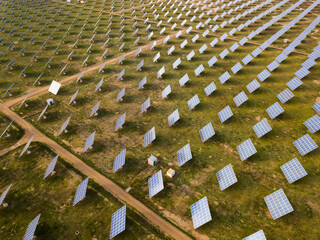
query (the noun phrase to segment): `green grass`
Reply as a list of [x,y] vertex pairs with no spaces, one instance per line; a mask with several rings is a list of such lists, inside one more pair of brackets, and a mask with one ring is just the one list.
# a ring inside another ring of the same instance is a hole
[[[86,198],[80,202],[76,206],[72,206],[74,194],[77,186],[85,177],[59,158],[55,169],[56,173],[43,181],[44,174],[49,161],[56,155],[44,145],[37,143],[33,143],[31,147],[31,154],[18,159],[18,155],[22,149],[20,148],[2,157],[0,163],[1,174],[0,181],[0,188],[5,189],[9,184],[13,184],[6,198],[6,202],[10,206],[1,209],[0,214],[2,221],[2,226],[0,232],[0,239],[22,238],[30,221],[40,213],[42,214],[35,234],[38,239],[105,239],[109,237],[110,226],[112,213],[124,205],[118,201],[90,179]],[[114,239],[160,239],[164,238],[143,219],[127,207],[126,230]]]

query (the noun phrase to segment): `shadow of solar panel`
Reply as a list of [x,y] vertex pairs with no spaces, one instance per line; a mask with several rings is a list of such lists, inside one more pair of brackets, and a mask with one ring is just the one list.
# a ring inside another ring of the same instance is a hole
[[282,189],[280,189],[265,197],[264,199],[271,214],[273,219],[275,220],[293,211],[294,211],[290,203]]
[[168,121],[169,127],[170,127],[176,123],[180,118],[178,109],[175,110],[175,111],[168,116]]
[[44,177],[43,179],[44,179],[51,174],[54,170],[57,160],[59,156],[58,154],[57,156],[52,159],[52,160],[49,164]]
[[155,127],[151,128],[144,136],[144,147],[146,147],[150,145],[155,139],[156,138],[155,131]]
[[198,228],[199,227],[212,220],[212,219],[208,203],[207,198],[208,197],[205,197],[190,206],[193,223],[194,229]]
[[284,110],[277,101],[276,103],[275,103],[268,108],[267,107],[266,111],[272,120],[273,119],[275,118],[284,112]]
[[113,169],[113,173],[115,173],[118,169],[122,168],[125,163],[125,161],[126,149],[125,149],[122,151],[115,157],[114,162]]
[[181,166],[187,162],[192,159],[192,155],[190,145],[189,143],[186,145],[177,152],[178,163],[179,167]]
[[89,178],[87,177],[83,182],[78,185],[75,196],[74,200],[73,205],[74,206],[80,201],[85,198],[86,194],[87,187]]
[[242,92],[241,92],[233,98],[234,101],[237,107],[238,107],[248,100],[248,98],[244,92],[243,90]]
[[286,163],[280,167],[283,172],[289,183],[292,183],[302,178],[307,175],[307,173],[297,158],[295,158],[290,161]]
[[286,83],[286,85],[287,85],[289,89],[293,91],[294,90],[303,84],[303,82],[296,77],[293,78],[293,79]]
[[221,110],[218,114],[221,124],[222,123],[229,119],[229,118],[233,116],[233,114],[230,107],[229,108],[229,104],[228,106]]
[[264,119],[262,120],[253,126],[253,130],[254,130],[258,138],[262,137],[263,136],[272,130],[272,129],[266,119]]
[[305,120],[304,124],[308,129],[311,133],[313,133],[317,132],[320,128],[320,117],[318,115],[314,115],[314,116],[310,118],[306,121]]
[[10,189],[12,185],[11,183],[9,186],[10,187],[7,187],[5,191],[1,194],[0,199],[0,207],[3,203],[4,205],[5,200],[4,202],[6,196]]
[[215,135],[215,132],[212,126],[212,123],[210,122],[201,129],[199,131],[202,142],[204,142],[208,140],[210,138]]
[[120,208],[120,209],[113,213],[111,221],[110,239],[114,238],[116,236],[125,230],[126,220],[126,205]]
[[238,181],[234,172],[231,163],[216,173],[217,177],[220,187],[221,191],[222,191],[232,185]]
[[148,179],[149,191],[149,198],[151,198],[164,189],[164,187],[162,175],[162,171],[160,170],[150,178]]
[[267,240],[264,234],[263,230],[261,230],[243,239],[244,240]]
[[290,90],[286,88],[286,89],[282,91],[282,92],[277,95],[278,99],[283,103],[285,103],[290,100],[290,99],[294,97],[294,95]]
[[38,224],[38,222],[40,218],[41,214],[40,214],[30,222],[27,229],[25,234],[23,240],[32,240],[34,236],[34,233]]
[[257,153],[257,151],[254,146],[250,138],[244,141],[244,142],[237,146],[237,150],[242,161],[246,160],[247,159],[256,153]]
[[293,143],[302,156],[303,156],[318,148],[318,146],[311,137],[307,134],[297,140],[293,142]]
[[188,103],[189,110],[191,110],[195,108],[200,102],[198,95],[197,94],[194,96],[189,100],[188,100],[187,104]]
[[253,92],[261,86],[260,84],[257,80],[253,80],[253,81],[249,83],[246,87],[249,92],[251,93]]

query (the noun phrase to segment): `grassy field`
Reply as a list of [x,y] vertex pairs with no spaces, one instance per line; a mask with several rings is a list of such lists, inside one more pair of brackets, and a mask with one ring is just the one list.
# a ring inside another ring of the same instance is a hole
[[[9,136],[5,133],[3,137],[0,140],[0,149],[10,146],[17,142],[23,135],[24,132],[23,131],[19,126],[14,123],[10,126],[9,131]],[[11,120],[2,114],[0,114],[0,136],[9,125],[11,121]]]
[[[281,53],[281,49],[286,48],[285,38],[291,42],[315,19],[319,12],[319,6],[315,9],[282,36],[273,44],[274,48],[268,48],[239,72],[233,75],[230,69],[275,33],[301,13],[301,9],[295,9],[276,23],[222,60],[218,55],[226,48],[230,48],[234,43],[266,23],[297,1],[290,1],[235,35],[211,48],[209,44],[212,40],[279,2],[275,1],[256,12],[209,35],[205,38],[201,37],[204,28],[192,30],[190,34],[184,34],[178,39],[172,37],[166,45],[157,45],[154,51],[145,51],[137,58],[126,58],[122,65],[114,64],[106,66],[104,73],[93,73],[85,75],[81,84],[72,83],[63,86],[54,98],[57,104],[47,109],[47,119],[36,120],[46,104],[46,99],[53,96],[48,93],[28,101],[29,107],[16,110],[19,114],[32,123],[46,134],[76,154],[87,163],[124,188],[131,187],[130,193],[150,207],[199,239],[239,239],[263,229],[268,239],[320,239],[320,231],[313,227],[320,223],[319,189],[316,184],[320,181],[319,164],[319,149],[302,157],[292,143],[309,131],[302,123],[315,114],[312,105],[319,100],[320,68],[318,64],[310,69],[311,73],[303,80],[303,85],[294,91],[294,98],[282,106],[286,112],[272,121],[265,110],[278,100],[277,95],[286,88],[285,83],[294,78],[294,73],[307,58],[317,44],[320,36],[318,26],[295,50],[306,54],[292,53],[252,95],[247,91],[246,86]],[[295,211],[277,220],[272,220],[263,198],[282,187]],[[195,231],[193,229],[189,205],[207,195],[213,220]],[[297,156],[309,175],[293,184],[289,184],[279,167]],[[148,196],[148,178],[161,169],[164,174],[170,168],[177,170],[177,176],[172,179],[164,177],[164,190],[150,200]],[[231,163],[238,179],[237,183],[224,191],[220,190],[216,176],[216,172]],[[235,148],[248,138],[252,140],[258,153],[242,163]],[[259,140],[251,127],[263,118],[267,119],[273,130]],[[190,142],[193,158],[185,165],[178,167],[176,152]],[[112,171],[114,157],[120,153],[125,147],[127,151],[125,167],[113,175]],[[201,142],[199,130],[211,121],[216,135],[205,143]],[[148,148],[143,148],[143,135],[155,125],[157,140]],[[224,123],[219,123],[218,112],[228,105],[232,108],[234,116]],[[85,140],[93,131],[97,131],[93,150],[82,154]],[[232,98],[243,90],[250,99],[237,109]],[[167,117],[178,108],[181,120],[169,129]],[[127,116],[123,130],[114,133],[115,122],[124,112]],[[187,101],[196,94],[200,97],[200,103],[192,112],[188,108]],[[57,137],[60,127],[69,116],[71,116],[68,133]],[[212,82],[216,83],[217,89],[210,97],[205,96],[204,88]],[[152,153],[161,160],[156,167],[147,166],[147,159]],[[146,114],[140,115],[140,105],[150,97],[151,105]],[[170,83],[172,91],[168,99],[161,100],[161,92]],[[90,111],[98,101],[102,101],[97,116],[89,118]],[[221,85],[218,79],[227,70],[232,76],[225,84]],[[172,12],[165,16],[160,2],[156,5],[163,22],[171,16]],[[187,72],[190,78],[186,86],[180,87],[178,81]],[[116,103],[117,94],[125,86],[126,92],[122,102]],[[204,64],[205,70],[198,78],[193,72],[200,64]],[[167,69],[162,79],[156,79],[156,73],[163,66]],[[214,55],[220,60],[210,69],[207,63]],[[138,90],[138,83],[146,75],[147,83],[143,90]],[[79,89],[75,105],[68,105],[71,96]],[[178,69],[172,70],[172,63],[180,57],[182,62]],[[187,61],[185,56],[193,50],[198,54],[191,61]],[[102,92],[94,92],[96,84],[103,78]],[[125,68],[126,72],[123,81],[117,81],[118,73]],[[115,40],[113,56],[123,54],[117,52],[119,41]],[[201,56],[197,50],[206,43],[208,48]],[[151,62],[157,51],[162,55],[157,63]],[[151,6],[146,6],[147,17],[153,18]],[[319,133],[309,134],[316,142],[320,142]],[[170,57],[166,52],[173,44],[176,49]],[[136,65],[144,59],[142,71],[136,71]],[[80,59],[75,59],[74,68],[79,70]],[[188,44],[184,49],[180,49],[180,45],[187,38]],[[201,35],[195,44],[190,40],[197,34]],[[300,7],[306,8],[313,2],[305,1]],[[199,18],[194,22],[183,27],[195,26],[199,23]],[[135,11],[137,16],[142,18],[141,7]],[[118,22],[114,19],[115,29],[120,29],[119,17]],[[233,13],[225,19],[235,17],[238,13]],[[166,34],[174,33],[168,26]],[[161,29],[152,24],[158,34]],[[142,30],[144,38],[149,34]],[[133,22],[127,18],[129,27]],[[131,16],[129,12],[125,12],[125,16]],[[95,46],[103,45],[103,40]],[[138,48],[133,46],[125,50]],[[220,25],[223,20],[216,20]],[[146,38],[141,44],[147,43]],[[134,39],[127,39],[133,43]]]
[[[0,188],[5,189],[9,184],[13,184],[5,200],[8,204],[8,208],[1,208],[0,214],[1,222],[0,239],[22,239],[29,223],[34,218],[41,212],[41,216],[35,234],[37,239],[109,239],[111,218],[112,214],[123,205],[91,180],[89,182],[86,198],[75,206],[72,206],[74,196],[77,186],[85,177],[75,171],[72,167],[68,165],[59,157],[55,170],[56,174],[43,180],[43,177],[50,160],[56,155],[45,146],[38,143],[33,143],[30,149],[32,153],[19,158],[18,157],[22,148],[17,149],[10,153],[0,158],[0,167],[1,171],[0,182]],[[115,239],[163,239],[151,226],[135,213],[127,208],[126,231],[118,235]]]

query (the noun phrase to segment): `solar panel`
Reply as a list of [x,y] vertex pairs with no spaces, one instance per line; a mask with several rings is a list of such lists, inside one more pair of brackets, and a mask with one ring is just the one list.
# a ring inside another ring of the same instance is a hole
[[243,239],[244,240],[267,240],[264,234],[263,230],[261,230],[257,232],[253,234],[252,234],[249,236]]
[[31,143],[34,137],[33,135],[31,138],[27,143],[23,149],[19,156],[19,159],[26,151],[30,151],[28,150]]
[[220,187],[221,191],[222,191],[229,187],[238,181],[231,164],[229,164],[216,173],[217,177]]
[[275,220],[293,211],[294,211],[292,207],[283,190],[281,188],[273,193],[265,197],[264,199],[271,214],[273,219]]
[[179,113],[177,108],[175,111],[168,116],[168,121],[169,127],[170,127],[176,123],[180,118]]
[[211,58],[208,62],[209,67],[212,67],[218,60],[216,56],[215,56]]
[[136,71],[141,71],[142,68],[144,64],[144,60],[141,60],[137,66],[136,69]]
[[171,92],[171,87],[169,84],[162,92],[162,99],[164,99],[168,97],[168,96]]
[[2,133],[0,136],[0,138],[2,138],[4,134],[10,135],[9,134],[8,130],[14,121],[11,121],[4,131]]
[[150,145],[156,138],[155,131],[155,127],[152,127],[144,136],[144,147],[146,147]]
[[46,105],[44,109],[42,111],[37,119],[38,122],[41,118],[42,116],[45,120],[46,118],[45,113],[49,105]]
[[147,110],[150,106],[150,96],[141,106],[141,114],[147,111]]
[[69,106],[71,103],[76,103],[75,98],[77,97],[79,90],[77,90],[73,96],[71,98],[69,102]]
[[117,119],[116,124],[115,131],[119,130],[120,128],[121,130],[125,122],[126,117],[126,113],[124,113],[124,115],[123,113],[119,119]]
[[263,119],[253,126],[253,130],[254,130],[258,138],[262,137],[263,136],[272,130],[272,129],[266,119]]
[[41,215],[40,213],[39,215],[30,222],[24,236],[23,240],[31,240],[33,239],[36,228]]
[[198,95],[197,94],[194,96],[189,100],[188,100],[187,104],[188,103],[189,110],[191,110],[195,108],[200,102]]
[[148,179],[149,191],[149,198],[151,198],[164,189],[164,187],[162,175],[162,171],[160,170],[150,178]]
[[228,80],[230,79],[230,75],[228,71],[227,71],[219,77],[219,80],[221,84],[223,84]]
[[320,117],[318,115],[314,115],[314,116],[305,121],[304,124],[308,129],[311,133],[314,133],[318,131],[319,129],[320,131]]
[[57,156],[53,158],[49,164],[44,177],[43,179],[47,178],[54,170],[57,160],[59,156],[58,154]]
[[212,126],[212,123],[211,122],[209,123],[201,129],[199,131],[202,142],[204,142],[208,140],[210,138],[215,135],[215,132]]
[[250,138],[244,141],[244,142],[237,146],[237,150],[239,154],[242,161],[246,160],[247,159],[256,153],[257,153],[257,151],[254,146]]
[[253,81],[249,83],[246,87],[249,92],[251,93],[253,92],[261,86],[260,84],[257,80],[253,80]]
[[284,53],[283,52],[274,59],[279,63],[283,62],[288,56]]
[[194,71],[196,76],[199,76],[204,70],[204,68],[203,64],[199,65],[195,70],[196,71]]
[[73,206],[74,206],[80,201],[85,198],[86,194],[87,187],[89,178],[87,177],[83,182],[78,185],[74,199]]
[[162,76],[165,72],[165,67],[164,66],[157,72],[157,76],[158,80],[160,78],[162,78]]
[[299,78],[299,79],[303,79],[304,77],[310,73],[311,72],[303,67],[300,69],[296,72],[295,71],[295,76]]
[[193,49],[187,56],[188,57],[186,57],[189,62],[195,55],[195,53]]
[[117,80],[123,80],[123,77],[125,73],[125,67],[118,75]]
[[221,59],[224,59],[229,53],[230,52],[226,49],[224,49],[219,55]]
[[144,88],[144,84],[145,85],[147,81],[147,77],[146,76],[144,77],[143,78],[139,83],[138,90],[139,88],[139,90]]
[[160,52],[159,52],[154,56],[153,61],[154,63],[157,62],[160,57]]
[[278,99],[283,103],[285,103],[291,99],[293,96],[294,98],[294,95],[290,90],[286,88],[286,89],[282,91],[282,92],[277,95]]
[[286,84],[289,88],[289,89],[293,91],[294,90],[303,84],[303,82],[296,77],[295,77],[288,82]]
[[274,61],[267,66],[267,67],[270,72],[271,72],[276,69],[276,68],[280,66],[278,62]]
[[229,108],[229,104],[228,106],[221,110],[218,114],[221,124],[222,123],[229,119],[232,115],[233,117],[233,114],[230,107]]
[[177,152],[178,163],[179,167],[181,166],[187,162],[192,159],[192,155],[190,145],[189,143],[186,145]]
[[179,57],[173,64],[173,69],[177,69],[180,64],[181,64],[181,60]]
[[188,42],[189,41],[185,40],[180,44],[180,48],[182,48],[183,49],[187,44]]
[[194,229],[198,228],[199,227],[212,220],[212,219],[208,203],[207,198],[208,197],[205,197],[190,206],[193,223]]
[[185,74],[179,81],[180,87],[184,86],[189,80],[189,78],[188,74]]
[[273,119],[275,118],[284,112],[284,110],[278,102],[275,103],[268,108],[267,107],[266,111],[272,120]]
[[318,148],[318,146],[311,137],[307,134],[297,140],[293,142],[293,143],[302,156],[303,156]]
[[302,178],[307,175],[307,173],[297,158],[295,158],[290,161],[286,163],[280,167],[284,174],[290,184]]
[[96,91],[94,92],[101,91],[101,87],[103,83],[103,79],[104,81],[103,77],[98,83],[96,86],[95,90]]
[[205,43],[199,50],[199,51],[200,54],[205,53],[203,52],[207,49],[207,45]]
[[98,115],[97,111],[99,110],[100,102],[102,101],[98,101],[98,103],[93,107],[91,111],[90,116],[91,117],[94,115]]
[[208,96],[212,94],[217,88],[214,82],[211,82],[204,90],[206,94],[206,96]]
[[6,196],[10,189],[12,185],[11,183],[9,186],[10,187],[7,187],[5,191],[1,194],[0,199],[0,207],[3,203],[4,204],[6,203],[4,201]]
[[257,78],[262,82],[268,78],[271,74],[267,69],[264,69],[262,72],[257,75]]
[[61,85],[60,83],[53,80],[50,86],[48,91],[54,94],[55,95],[57,94],[61,86]]
[[253,57],[249,54],[244,58],[242,60],[243,64],[246,65],[252,61],[253,59]]
[[252,50],[251,54],[253,57],[257,57],[262,51],[262,49],[258,47],[253,51]]
[[210,46],[213,47],[214,47],[217,42],[218,44],[218,40],[216,37],[214,40],[210,42]]
[[124,231],[125,230],[126,220],[126,205],[120,208],[120,209],[113,213],[111,221],[110,239],[111,239],[116,236],[120,233]]
[[125,94],[125,88],[124,88],[118,93],[116,102],[122,101],[123,98]]
[[234,74],[235,74],[240,71],[243,67],[241,64],[241,63],[238,62],[238,63],[234,65],[231,69],[233,73]]
[[248,40],[245,36],[244,38],[242,38],[239,42],[239,43],[241,46],[245,44]]
[[233,53],[239,46],[239,44],[238,43],[234,43],[230,48],[230,49]]
[[238,107],[248,100],[248,98],[244,92],[243,90],[242,92],[241,92],[233,98],[234,101],[237,107]]
[[126,149],[125,149],[119,153],[114,159],[113,172],[114,173],[119,169],[125,164],[125,161]]
[[320,101],[319,101],[311,107],[314,109],[319,115],[320,113]]
[[175,46],[174,45],[168,50],[167,54],[169,55],[173,55],[172,54],[175,49]]
[[95,130],[86,140],[84,148],[83,153],[86,152],[90,147],[91,149],[94,142],[95,132]]

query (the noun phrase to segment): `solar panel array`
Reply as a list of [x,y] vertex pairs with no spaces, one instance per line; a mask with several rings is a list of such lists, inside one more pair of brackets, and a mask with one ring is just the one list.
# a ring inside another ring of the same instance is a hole
[[238,181],[234,172],[231,163],[216,173],[217,177],[220,187],[221,191],[222,191],[229,187]]
[[212,123],[210,122],[199,131],[202,142],[204,142],[208,140],[210,138],[215,135],[215,132],[212,126]]
[[144,147],[146,147],[152,143],[156,138],[155,131],[155,127],[152,127],[144,136]]
[[273,219],[275,220],[293,211],[294,211],[292,207],[283,190],[281,188],[273,193],[265,197],[264,199],[271,214]]
[[126,224],[126,205],[120,208],[120,209],[113,213],[111,221],[110,239],[114,238],[116,236],[125,230]]
[[318,115],[314,115],[314,116],[305,121],[304,124],[308,129],[311,133],[315,133],[320,130],[320,117]]
[[263,230],[261,230],[257,232],[253,234],[252,234],[249,236],[243,239],[244,240],[267,240],[267,239],[264,234]]
[[244,141],[244,142],[237,146],[237,150],[239,154],[242,161],[246,160],[247,159],[256,153],[257,153],[257,151],[254,146],[250,138]]
[[40,214],[30,222],[24,236],[23,240],[32,240],[34,236],[35,231],[38,224],[38,222],[40,218],[41,214]]
[[229,105],[226,107],[218,113],[219,118],[221,123],[225,122],[227,120],[231,117],[233,116],[233,114],[230,107],[229,106]]
[[187,162],[192,159],[192,155],[190,145],[189,143],[186,145],[177,152],[178,163],[179,167],[183,165]]
[[160,170],[150,178],[148,179],[149,191],[149,198],[151,198],[162,190],[164,189],[164,187],[162,175],[162,171]]
[[212,220],[212,219],[208,203],[207,198],[208,197],[205,197],[190,206],[194,229],[196,229],[199,227]]
[[125,164],[125,161],[126,149],[123,150],[115,157],[114,162],[113,169],[113,173],[114,173],[119,169]]
[[89,178],[87,177],[83,182],[78,185],[74,199],[73,206],[74,206],[80,201],[85,198],[86,194],[87,187]]
[[297,158],[295,158],[280,167],[286,177],[290,184],[302,178],[307,175],[307,173]]
[[272,129],[266,119],[264,119],[262,120],[253,126],[253,130],[254,130],[258,138],[262,137],[263,136],[272,130]]
[[293,142],[294,145],[300,153],[303,156],[318,148],[318,146],[311,137],[307,134],[297,140]]

